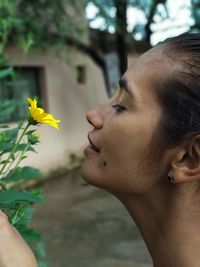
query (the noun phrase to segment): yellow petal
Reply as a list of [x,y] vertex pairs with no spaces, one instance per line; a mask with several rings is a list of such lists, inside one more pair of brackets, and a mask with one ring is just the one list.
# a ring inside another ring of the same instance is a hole
[[44,109],[40,108],[37,107],[37,103],[36,99],[32,100],[31,98],[27,98],[28,103],[29,101],[30,106],[28,108],[30,112],[30,114],[33,119],[34,120],[39,123],[43,123],[54,127],[57,129],[59,129],[58,126],[58,122],[59,124],[60,120],[56,120],[51,114],[47,113],[44,112]]
[[31,98],[27,98],[27,101],[31,104],[31,108],[37,108],[37,103],[36,99],[32,100]]
[[44,114],[44,110],[40,108],[36,108],[38,109],[34,109],[33,115],[34,113],[34,118],[35,120],[39,120],[40,117]]

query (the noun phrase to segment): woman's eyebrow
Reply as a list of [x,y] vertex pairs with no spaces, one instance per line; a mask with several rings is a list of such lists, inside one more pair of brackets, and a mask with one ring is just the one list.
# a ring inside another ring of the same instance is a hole
[[132,98],[134,98],[133,93],[129,86],[128,85],[127,80],[123,78],[122,77],[119,81],[119,85],[120,89],[124,90],[127,94],[128,92],[128,95]]

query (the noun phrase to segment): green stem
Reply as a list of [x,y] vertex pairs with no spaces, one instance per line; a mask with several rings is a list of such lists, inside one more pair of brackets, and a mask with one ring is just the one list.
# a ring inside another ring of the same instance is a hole
[[19,158],[14,168],[13,167],[13,171],[17,168],[22,159],[24,155],[28,149],[30,145],[30,143],[27,143]]
[[[8,173],[12,166],[14,162],[14,160],[12,160],[8,166],[6,171],[5,169],[4,172],[0,175],[2,175],[1,180],[3,176],[4,178]],[[17,158],[16,156],[15,161],[19,156],[20,153],[18,153]]]
[[[30,143],[27,143],[24,149],[17,157],[18,158],[17,162],[15,166],[12,170],[13,173],[18,166],[22,159],[22,158],[28,149],[30,145]],[[14,162],[12,161],[5,172],[3,173],[3,177],[4,177],[8,174],[10,169],[12,166]],[[2,183],[3,185],[3,182]]]
[[29,122],[26,127],[24,129],[18,140],[14,146],[8,157],[6,161],[2,167],[0,171],[0,175],[1,175],[5,168],[9,162],[9,161],[12,157],[16,150],[18,146],[26,131],[30,125]]

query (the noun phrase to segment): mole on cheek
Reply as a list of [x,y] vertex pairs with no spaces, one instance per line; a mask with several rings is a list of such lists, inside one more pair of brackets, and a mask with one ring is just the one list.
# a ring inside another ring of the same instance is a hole
[[103,163],[104,166],[107,166],[107,161],[104,160]]

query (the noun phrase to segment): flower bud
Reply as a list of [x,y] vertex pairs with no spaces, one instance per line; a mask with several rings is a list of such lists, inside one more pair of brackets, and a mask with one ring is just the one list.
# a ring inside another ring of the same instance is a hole
[[39,143],[39,141],[40,135],[36,133],[37,134],[32,134],[28,135],[27,139],[28,137],[28,142],[32,145],[34,145],[38,143]]

